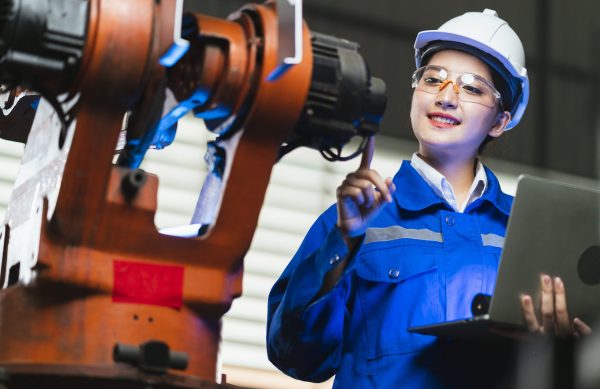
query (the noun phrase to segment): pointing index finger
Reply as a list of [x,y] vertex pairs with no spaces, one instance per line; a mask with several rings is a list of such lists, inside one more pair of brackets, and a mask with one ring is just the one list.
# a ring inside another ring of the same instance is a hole
[[360,169],[369,169],[372,159],[374,151],[374,144],[375,140],[373,135],[371,135],[368,139],[365,147],[363,151],[360,165]]

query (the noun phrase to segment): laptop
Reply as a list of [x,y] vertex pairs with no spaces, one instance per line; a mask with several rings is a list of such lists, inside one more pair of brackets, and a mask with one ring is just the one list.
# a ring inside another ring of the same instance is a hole
[[509,220],[494,293],[488,305],[485,296],[479,295],[473,305],[474,316],[460,320],[420,325],[409,328],[409,332],[446,337],[473,337],[488,336],[491,329],[504,329],[527,330],[521,312],[520,297],[522,292],[532,296],[535,302],[539,301],[539,279],[541,273],[561,277],[566,287],[567,305],[571,317],[578,317],[588,324],[593,323],[600,315],[600,191],[522,174],[518,181],[516,194]]

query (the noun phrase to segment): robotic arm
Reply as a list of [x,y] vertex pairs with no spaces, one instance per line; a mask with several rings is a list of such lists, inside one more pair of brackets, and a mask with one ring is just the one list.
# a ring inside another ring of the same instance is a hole
[[[12,102],[23,123],[31,117],[31,126],[9,131],[2,127],[0,136],[22,141],[28,133],[22,165],[0,234],[2,261],[0,303],[0,364],[12,375],[35,379],[41,368],[55,384],[87,377],[91,386],[103,379],[141,381],[158,378],[169,388],[203,380],[214,381],[221,319],[241,290],[243,259],[251,241],[274,162],[299,145],[312,147],[331,160],[343,159],[341,148],[354,136],[367,138],[375,134],[385,107],[385,85],[371,76],[356,43],[312,32],[303,23],[303,60],[281,72],[279,30],[276,3],[247,5],[225,20],[198,14],[180,15],[181,2],[173,0],[0,0],[0,83],[37,92],[44,99],[25,110],[17,110],[27,96]],[[153,225],[158,178],[137,169],[148,147],[165,148],[174,138],[177,120],[191,110],[219,137],[208,146],[210,168],[194,218],[199,230],[190,238],[160,234]],[[127,112],[126,144],[115,164],[111,163]],[[186,368],[182,360],[190,360],[183,381],[168,370]],[[59,333],[70,334],[62,337],[60,347],[54,346]],[[144,344],[132,352],[128,345]]]

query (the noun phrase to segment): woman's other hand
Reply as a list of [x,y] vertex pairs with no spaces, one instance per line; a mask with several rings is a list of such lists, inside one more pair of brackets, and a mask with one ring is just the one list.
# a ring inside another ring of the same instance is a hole
[[592,330],[588,325],[578,318],[571,319],[568,312],[566,298],[566,293],[564,284],[559,277],[552,278],[546,274],[541,274],[540,279],[540,292],[541,300],[539,310],[539,318],[531,296],[525,294],[521,296],[521,307],[526,324],[530,332],[550,335],[553,334],[560,337],[569,337],[573,336],[578,337],[591,334]]

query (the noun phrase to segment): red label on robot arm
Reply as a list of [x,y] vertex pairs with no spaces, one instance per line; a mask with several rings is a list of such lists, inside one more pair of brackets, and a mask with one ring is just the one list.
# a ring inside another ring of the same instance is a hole
[[136,303],[170,307],[178,309],[182,306],[183,298],[183,285],[184,267],[182,266],[152,264],[119,260],[113,260],[114,275],[113,292],[112,296],[114,302],[131,303]]

